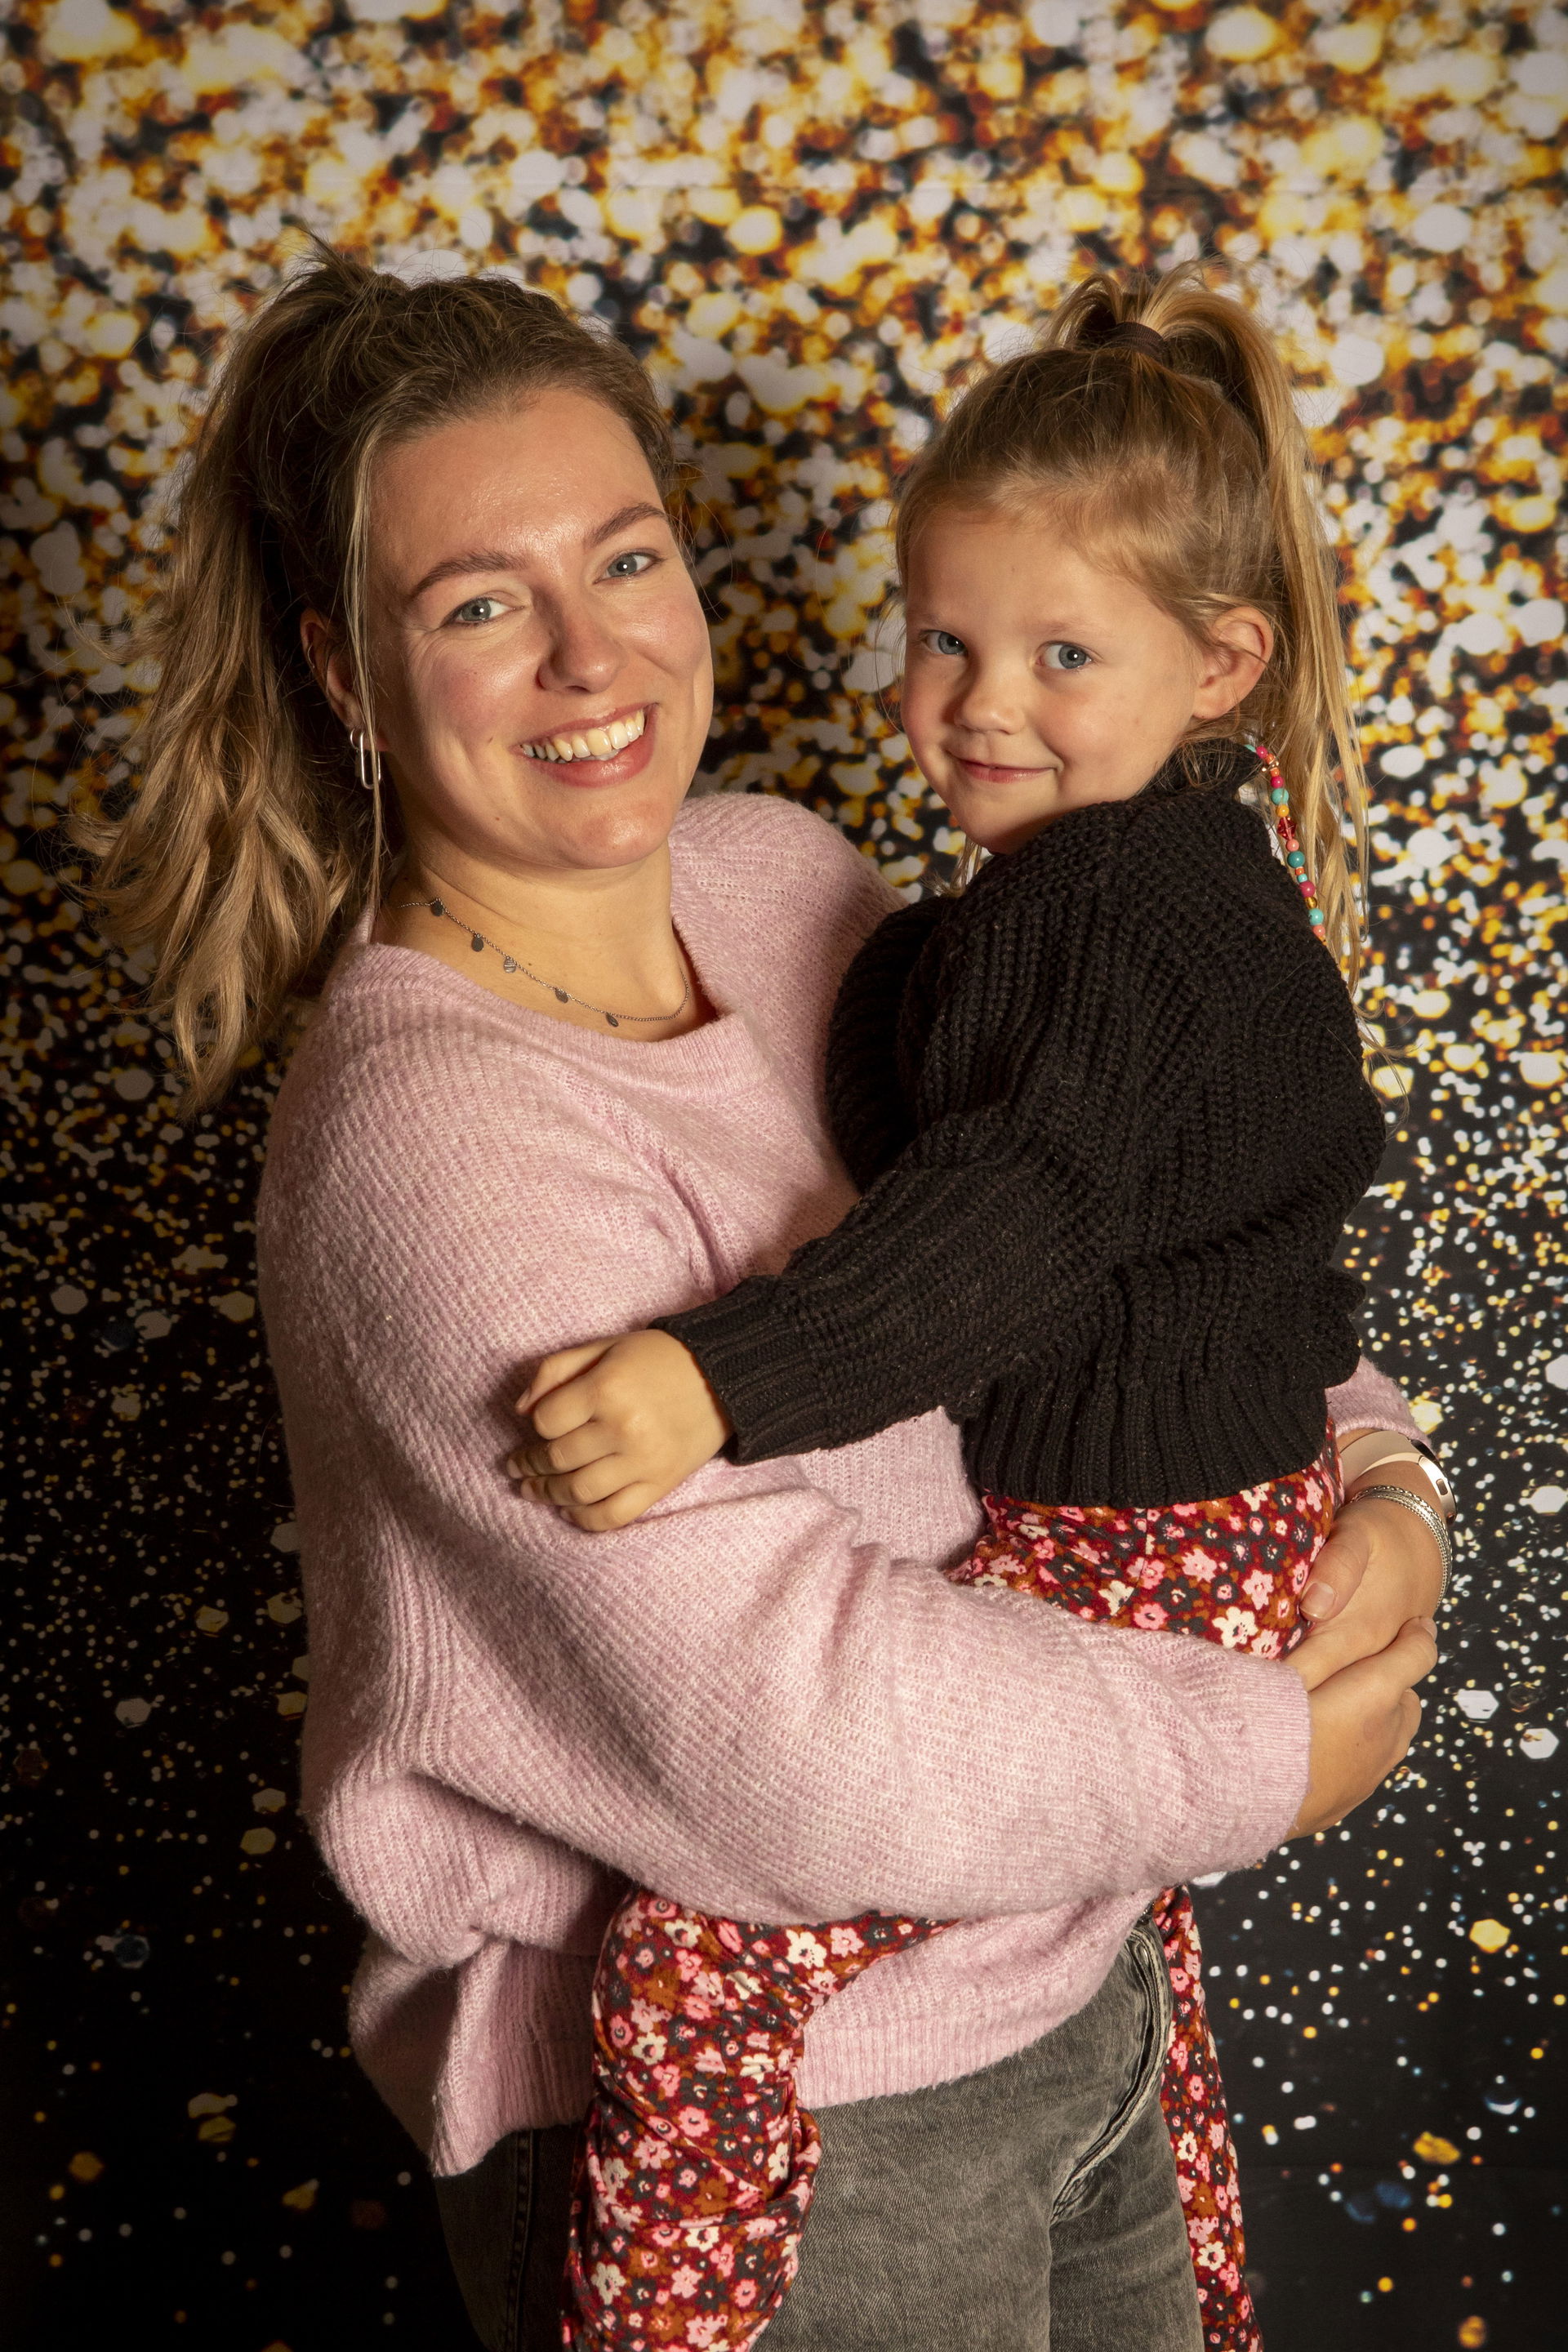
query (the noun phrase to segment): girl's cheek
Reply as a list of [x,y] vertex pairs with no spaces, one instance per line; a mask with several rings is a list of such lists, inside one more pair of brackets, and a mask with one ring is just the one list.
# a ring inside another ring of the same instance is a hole
[[931,715],[928,708],[928,698],[919,677],[907,671],[902,683],[900,716],[914,758],[929,776],[930,772],[926,765],[927,753],[931,748]]

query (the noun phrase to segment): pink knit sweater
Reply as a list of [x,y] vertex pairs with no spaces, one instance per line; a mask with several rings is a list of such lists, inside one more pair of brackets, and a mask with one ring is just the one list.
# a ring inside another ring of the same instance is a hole
[[[1188,1638],[1108,1631],[1026,1599],[956,1588],[940,1570],[965,1551],[978,1522],[952,1423],[934,1413],[843,1450],[739,1468],[714,1463],[629,1529],[595,1538],[516,1495],[502,1469],[527,1366],[544,1352],[710,1297],[829,1226],[853,1196],[824,1134],[819,1085],[826,1016],[841,970],[891,900],[870,866],[826,824],[777,799],[719,797],[689,804],[673,835],[675,919],[720,1019],[685,1037],[650,1044],[575,1029],[508,1004],[426,956],[357,940],[346,950],[279,1099],[259,1210],[263,1299],[297,1494],[313,1669],[303,1758],[305,1807],[329,1864],[372,1931],[353,1996],[352,2032],[364,2067],[442,2174],[468,2168],[508,2128],[574,2118],[589,2095],[589,1989],[602,1926],[626,1877],[714,1912],[774,1922],[840,1917],[871,1906],[973,1923],[869,1971],[811,2027],[801,2087],[823,2105],[955,2077],[1025,2046],[1088,1999],[1152,1888],[1255,1861],[1285,1833],[1305,1787],[1307,1705],[1294,1674]],[[1352,1417],[1408,1427],[1397,1392],[1363,1367]]]

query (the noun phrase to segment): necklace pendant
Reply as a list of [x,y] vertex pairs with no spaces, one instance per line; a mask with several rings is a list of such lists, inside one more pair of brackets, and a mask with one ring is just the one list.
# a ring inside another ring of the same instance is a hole
[[503,971],[510,974],[514,973],[518,969],[515,960],[508,956],[503,956]]
[[477,953],[482,952],[486,943],[482,936],[477,932],[471,935],[470,944],[472,950]]
[[606,1013],[605,1016],[608,1026],[614,1029],[620,1025],[617,1017],[611,1013]]
[[552,992],[558,1002],[563,1004],[567,1003],[571,1001],[568,992],[558,987],[553,987]]
[[438,898],[429,902],[429,910],[438,918],[444,917],[447,911],[444,902]]

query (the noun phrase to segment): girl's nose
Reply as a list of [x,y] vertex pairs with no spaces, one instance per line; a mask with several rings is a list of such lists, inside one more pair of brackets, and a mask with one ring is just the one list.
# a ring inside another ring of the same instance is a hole
[[954,696],[949,713],[951,722],[966,731],[980,734],[1011,734],[1018,732],[1024,721],[1020,698],[1005,676],[994,667],[975,667],[965,677]]

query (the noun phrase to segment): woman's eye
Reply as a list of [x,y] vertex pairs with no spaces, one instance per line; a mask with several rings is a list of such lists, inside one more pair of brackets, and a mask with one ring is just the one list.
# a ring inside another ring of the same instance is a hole
[[963,641],[954,634],[940,629],[931,629],[923,633],[922,643],[933,653],[943,657],[962,657],[967,650]]
[[456,625],[466,626],[480,625],[493,619],[501,609],[500,600],[492,596],[481,595],[468,600],[449,616]]
[[1058,641],[1048,645],[1045,650],[1045,663],[1047,667],[1067,671],[1081,670],[1090,665],[1092,657],[1086,648],[1071,643]]
[[613,558],[606,567],[606,576],[618,579],[638,577],[658,560],[650,551],[628,551]]

